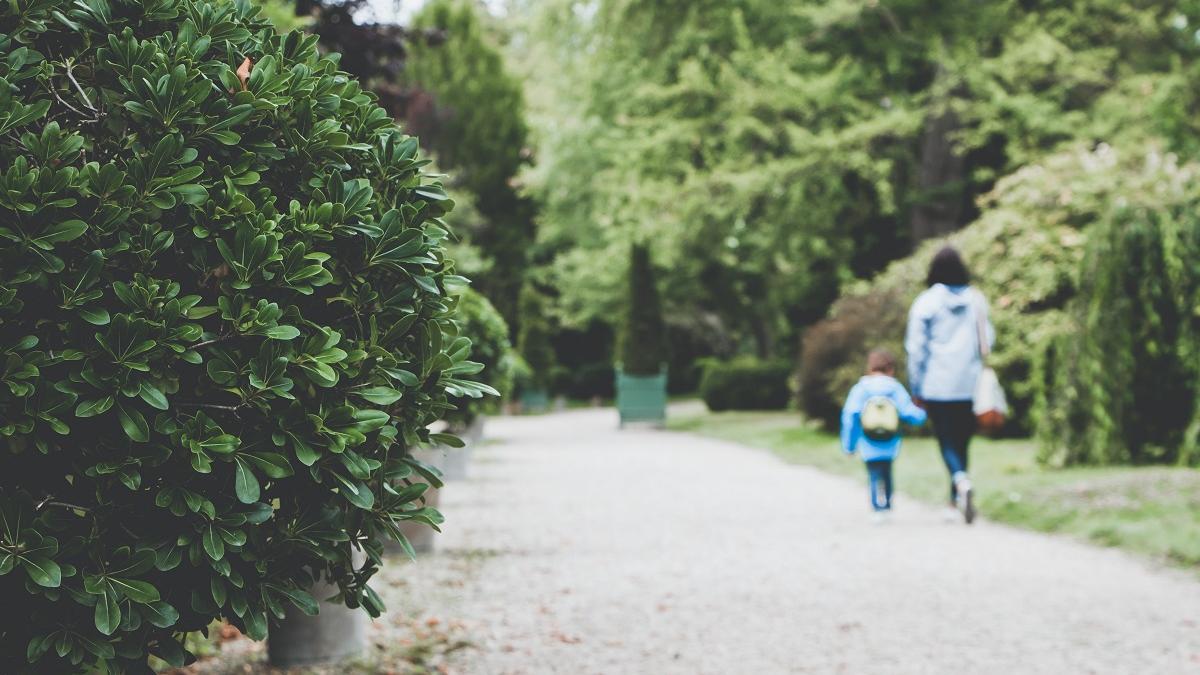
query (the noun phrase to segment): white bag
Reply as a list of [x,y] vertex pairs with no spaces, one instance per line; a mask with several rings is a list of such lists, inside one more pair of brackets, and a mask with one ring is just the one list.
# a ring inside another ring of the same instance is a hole
[[986,364],[990,351],[987,339],[983,307],[976,307],[977,329],[981,359],[984,365],[976,384],[973,402],[973,411],[976,417],[979,430],[985,433],[994,433],[1000,431],[1003,427],[1009,411],[1005,393],[994,369]]
[[974,395],[973,410],[978,418],[990,413],[995,413],[1005,418],[1009,411],[1005,393],[993,368],[985,366],[982,371],[977,381]]

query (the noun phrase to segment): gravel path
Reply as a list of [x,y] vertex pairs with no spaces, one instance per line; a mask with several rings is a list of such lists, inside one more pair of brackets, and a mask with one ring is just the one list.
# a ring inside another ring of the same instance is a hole
[[[436,613],[429,623],[462,627],[475,646],[455,652],[449,667],[463,673],[1153,673],[1200,672],[1200,582],[1185,573],[1160,569],[1117,552],[985,523],[970,527],[942,523],[936,511],[904,500],[890,526],[872,526],[864,510],[865,488],[854,482],[782,463],[768,454],[727,443],[660,431],[616,430],[614,412],[605,410],[489,420],[488,436],[496,441],[476,451],[471,481],[452,483],[441,494],[447,524],[435,554],[389,570],[393,610]],[[437,582],[414,594],[424,580]]]

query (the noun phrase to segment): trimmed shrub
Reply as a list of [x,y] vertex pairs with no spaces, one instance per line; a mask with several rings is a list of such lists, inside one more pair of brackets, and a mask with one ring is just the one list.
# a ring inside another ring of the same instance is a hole
[[[477,291],[468,288],[459,296],[455,316],[459,336],[468,338],[471,342],[471,359],[481,365],[481,372],[470,379],[487,386],[489,392],[504,397],[511,395],[516,367],[516,354],[510,342],[508,325],[489,300]],[[491,413],[499,409],[500,399],[493,396],[485,398],[455,397],[450,401],[457,408],[445,416],[453,431],[462,431],[480,414]]]
[[516,384],[517,389],[524,391],[547,391],[553,377],[555,368],[555,356],[551,340],[551,332],[545,297],[530,284],[526,284],[521,293],[519,303],[520,324],[517,349],[523,360],[524,367],[519,369]]
[[662,372],[667,359],[666,332],[658,290],[648,248],[643,245],[632,245],[627,292],[626,312],[621,329],[619,350],[620,358],[619,368],[627,375],[656,375]]
[[[480,395],[482,388],[459,377],[473,371],[466,338],[456,338],[446,286],[461,283],[444,257],[441,217],[451,205],[441,187],[423,177],[416,139],[403,135],[371,97],[303,34],[278,35],[250,3],[221,0],[16,0],[0,11],[0,385],[0,594],[7,602],[0,624],[0,672],[145,672],[148,653],[180,666],[189,659],[180,638],[222,617],[256,640],[265,637],[269,618],[317,607],[305,590],[319,573],[338,585],[343,602],[377,615],[384,607],[367,582],[378,570],[383,539],[398,538],[401,521],[441,522],[440,515],[420,503],[435,475],[408,456],[410,448],[436,439],[425,428],[445,412],[447,395]],[[365,549],[366,566],[354,569],[352,551]]]
[[704,372],[700,385],[700,393],[708,408],[715,412],[730,410],[777,410],[786,408],[791,397],[789,382],[792,368],[785,362],[762,361],[748,356],[725,362],[709,359],[704,366]]

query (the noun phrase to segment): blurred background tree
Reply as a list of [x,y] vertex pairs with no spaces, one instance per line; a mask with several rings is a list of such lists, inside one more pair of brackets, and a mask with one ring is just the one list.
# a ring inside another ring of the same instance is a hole
[[479,3],[468,0],[430,0],[415,17],[413,25],[419,35],[444,35],[441,43],[418,42],[411,46],[402,79],[410,93],[405,114],[406,126],[434,154],[440,167],[451,173],[450,187],[471,196],[478,217],[455,229],[477,247],[488,267],[477,274],[477,285],[510,324],[519,327],[518,298],[528,268],[534,236],[535,202],[519,192],[518,172],[529,159],[522,84],[508,72],[494,35],[489,33]]
[[[996,359],[1014,400],[1013,433],[1038,433],[1052,462],[1195,461],[1192,375],[1173,393],[1141,393],[1143,366],[1184,369],[1190,361],[1192,267],[1174,262],[1190,248],[1189,192],[1161,188],[1191,173],[1199,142],[1200,2],[999,0],[986,3],[832,0],[491,0],[434,0],[406,3],[409,26],[362,23],[364,5],[302,0],[298,7],[329,45],[356,43],[353,62],[436,156],[464,206],[453,224],[464,236],[455,253],[520,338],[527,320],[540,384],[573,397],[609,396],[626,283],[622,261],[633,242],[645,242],[660,271],[658,283],[668,339],[672,392],[695,391],[705,359],[737,357],[746,370],[783,361],[797,363],[800,404],[811,417],[828,420],[870,346],[898,343],[907,305],[919,291],[929,253],[946,237],[963,249],[993,305],[1001,337]],[[1105,384],[1080,365],[1105,354],[1117,378]],[[1118,307],[1127,321],[1102,321],[1087,313],[1096,306]],[[521,289],[534,284],[546,294],[522,305]],[[1122,293],[1143,300],[1113,305]],[[1170,429],[1139,437],[1150,426]]]

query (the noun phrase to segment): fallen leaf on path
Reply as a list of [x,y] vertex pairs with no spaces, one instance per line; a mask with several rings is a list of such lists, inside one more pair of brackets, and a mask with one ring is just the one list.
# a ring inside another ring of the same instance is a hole
[[551,633],[551,637],[561,642],[568,644],[577,644],[582,642],[582,638],[577,636],[573,636],[565,634],[559,631],[555,631]]

